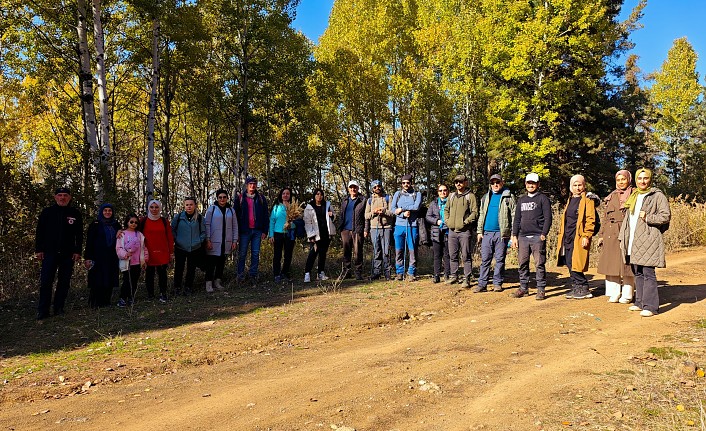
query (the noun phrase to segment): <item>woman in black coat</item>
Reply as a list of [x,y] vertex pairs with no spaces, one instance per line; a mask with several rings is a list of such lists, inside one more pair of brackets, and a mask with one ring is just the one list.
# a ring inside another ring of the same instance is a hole
[[88,272],[89,301],[90,307],[103,307],[110,306],[113,288],[118,285],[119,275],[119,264],[116,249],[116,234],[121,228],[114,216],[114,210],[112,204],[106,203],[99,208],[96,220],[92,222],[87,231],[87,240],[84,255],[84,264]]

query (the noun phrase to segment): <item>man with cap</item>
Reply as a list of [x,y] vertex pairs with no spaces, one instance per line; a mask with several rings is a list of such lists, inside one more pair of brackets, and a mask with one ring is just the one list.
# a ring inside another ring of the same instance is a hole
[[238,281],[245,281],[245,265],[249,246],[250,247],[251,259],[249,275],[254,284],[258,277],[259,256],[261,243],[266,237],[269,230],[269,213],[267,199],[257,190],[258,182],[255,177],[250,176],[246,178],[245,191],[235,199],[234,206],[237,217],[239,237],[239,254],[237,272]]
[[548,197],[539,190],[539,176],[535,173],[530,173],[526,176],[525,183],[527,194],[518,198],[513,223],[511,242],[513,248],[519,249],[518,254],[520,287],[510,295],[518,299],[527,295],[530,276],[529,266],[530,254],[534,257],[536,269],[536,283],[538,292],[535,299],[540,300],[545,299],[546,276],[545,270],[546,254],[546,239],[552,223],[552,216],[551,203]]
[[390,278],[390,236],[392,228],[394,224],[394,215],[390,210],[390,197],[384,192],[380,180],[375,180],[371,182],[372,194],[368,199],[365,209],[365,236],[371,236],[373,247],[373,258],[372,279],[377,279],[384,275],[388,281]]
[[340,277],[342,279],[350,277],[351,273],[351,262],[353,258],[355,276],[357,280],[363,280],[363,246],[365,223],[365,200],[359,193],[360,186],[356,180],[351,180],[348,184],[348,190],[349,196],[341,204],[338,220],[338,228],[341,232],[341,236],[343,249],[343,270]]
[[64,314],[65,299],[68,294],[74,263],[80,260],[83,243],[83,226],[82,215],[76,208],[69,206],[71,199],[70,190],[66,187],[58,187],[54,193],[55,204],[42,210],[37,223],[35,242],[35,256],[41,262],[40,285],[40,294],[38,306],[37,319],[41,320],[49,316],[54,279],[58,271],[58,279],[54,296],[53,305],[54,315]]
[[463,174],[459,174],[453,180],[457,190],[449,196],[447,203],[444,209],[445,220],[449,230],[448,243],[451,275],[447,283],[452,285],[458,281],[459,253],[463,256],[464,272],[464,277],[461,283],[462,288],[470,288],[470,280],[472,273],[472,262],[471,258],[473,225],[478,217],[478,210],[476,196],[469,190],[467,177]]
[[394,234],[396,257],[396,268],[397,280],[404,280],[406,249],[409,251],[408,278],[410,281],[414,281],[416,276],[416,256],[418,245],[418,227],[417,223],[418,211],[421,205],[422,200],[421,193],[413,189],[412,184],[412,176],[408,174],[401,177],[401,189],[394,194],[390,207],[390,211],[396,216],[395,223]]
[[492,260],[495,258],[495,264],[493,276],[493,290],[501,293],[504,274],[506,253],[512,230],[512,220],[514,216],[516,205],[516,199],[505,185],[501,174],[495,174],[490,177],[490,190],[481,197],[479,220],[477,228],[477,240],[481,245],[481,260],[480,273],[477,286],[473,289],[474,293],[486,291],[488,285]]

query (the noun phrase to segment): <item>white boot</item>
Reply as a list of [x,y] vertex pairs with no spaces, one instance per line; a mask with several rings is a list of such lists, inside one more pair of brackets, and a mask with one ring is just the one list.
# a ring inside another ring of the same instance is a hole
[[620,297],[620,284],[614,281],[610,281],[606,279],[605,282],[605,295],[609,297],[607,302],[613,303],[617,303]]
[[211,281],[206,281],[206,285],[205,285],[207,294],[208,293],[212,293],[214,292],[213,287],[212,288],[213,282]]
[[306,272],[308,273],[305,273],[304,279],[304,283],[309,283],[311,282],[311,278],[310,273]]
[[623,285],[622,288],[622,294],[620,299],[619,300],[620,303],[625,304],[629,303],[632,301],[633,297],[633,287],[630,285]]
[[219,290],[224,290],[225,288],[221,283],[221,279],[215,279],[214,284],[215,287]]

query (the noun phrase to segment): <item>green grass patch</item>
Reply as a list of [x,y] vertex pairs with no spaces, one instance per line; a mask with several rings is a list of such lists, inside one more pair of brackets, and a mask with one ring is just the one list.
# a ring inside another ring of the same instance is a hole
[[656,417],[660,416],[661,412],[657,409],[645,408],[643,410],[643,414],[650,417]]
[[702,329],[706,329],[706,319],[701,319],[703,320],[698,321],[696,325],[697,328]]
[[658,358],[663,360],[677,358],[686,355],[686,353],[678,350],[671,347],[652,347],[647,350],[647,352],[654,355]]

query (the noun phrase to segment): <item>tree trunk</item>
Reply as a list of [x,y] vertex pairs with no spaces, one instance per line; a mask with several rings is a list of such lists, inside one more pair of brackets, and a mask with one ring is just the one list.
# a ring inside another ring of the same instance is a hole
[[90,157],[96,176],[95,186],[96,188],[96,204],[102,203],[104,199],[104,192],[101,180],[100,171],[100,151],[97,139],[95,107],[93,103],[93,77],[91,71],[90,58],[87,40],[87,29],[86,25],[87,17],[87,10],[85,0],[77,0],[77,13],[78,21],[77,25],[78,41],[78,51],[80,68],[79,73],[79,81],[81,89],[81,99],[83,108],[85,136],[90,152]]
[[160,52],[159,48],[160,30],[160,20],[154,17],[153,24],[152,71],[150,99],[149,100],[148,129],[148,134],[147,177],[146,204],[154,198],[154,150],[156,113],[158,101],[158,94],[160,74]]
[[110,114],[108,104],[108,98],[106,86],[107,81],[106,79],[104,45],[104,34],[101,19],[101,0],[92,0],[93,10],[94,40],[96,54],[97,82],[99,100],[100,122],[100,168],[101,182],[110,194],[111,186],[109,167],[109,157],[111,152],[110,145]]

